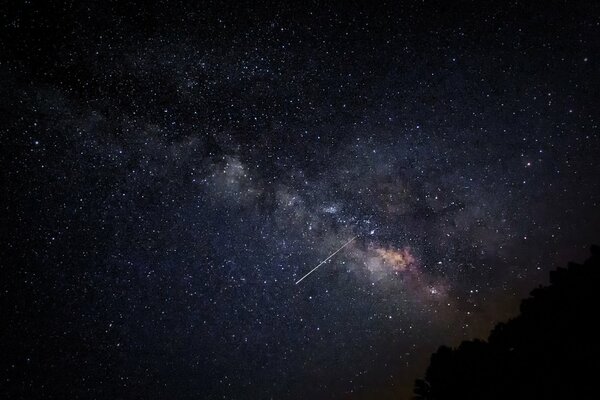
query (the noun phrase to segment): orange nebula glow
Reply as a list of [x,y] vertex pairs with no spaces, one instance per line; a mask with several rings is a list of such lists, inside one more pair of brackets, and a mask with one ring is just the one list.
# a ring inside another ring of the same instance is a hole
[[382,260],[385,265],[391,267],[395,271],[403,271],[415,263],[416,259],[412,254],[409,247],[405,247],[402,249],[398,250],[391,248],[376,248],[375,250],[378,255]]

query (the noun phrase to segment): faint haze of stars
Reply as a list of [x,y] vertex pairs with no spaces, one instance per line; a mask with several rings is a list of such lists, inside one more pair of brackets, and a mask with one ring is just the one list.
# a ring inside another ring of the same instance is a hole
[[[111,398],[282,398],[406,398],[435,348],[485,334],[494,323],[515,313],[518,298],[543,281],[554,265],[582,259],[599,234],[598,91],[598,4],[580,1],[564,6],[465,4],[449,7],[432,3],[315,5],[205,4],[199,7],[163,1],[150,5],[133,2],[25,4],[5,6],[0,63],[4,192],[2,225],[6,228],[2,261],[5,320],[6,394],[8,398],[78,397]],[[294,283],[356,234],[353,241],[300,285]]]

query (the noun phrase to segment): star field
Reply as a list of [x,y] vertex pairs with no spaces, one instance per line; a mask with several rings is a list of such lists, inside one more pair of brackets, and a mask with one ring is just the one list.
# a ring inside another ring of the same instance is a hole
[[[486,335],[493,324],[515,314],[520,297],[545,280],[549,270],[571,259],[581,260],[599,236],[600,9],[591,1],[538,7],[515,3],[503,5],[463,2],[452,7],[426,2],[369,5],[345,4],[266,5],[207,2],[194,7],[173,0],[147,4],[108,2],[27,3],[3,7],[0,64],[0,98],[3,190],[2,315],[7,324],[2,330],[2,391],[8,398],[191,399],[407,398],[436,347]],[[295,282],[355,236],[350,243],[301,282]]]

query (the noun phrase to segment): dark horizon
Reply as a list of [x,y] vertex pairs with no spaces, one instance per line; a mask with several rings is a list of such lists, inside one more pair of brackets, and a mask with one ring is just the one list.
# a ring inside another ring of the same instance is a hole
[[[167,0],[156,2],[12,2],[2,7],[0,70],[0,138],[3,168],[1,280],[3,378],[0,391],[5,398],[186,399],[409,399],[415,379],[424,376],[431,355],[442,345],[455,347],[465,340],[486,337],[494,325],[517,315],[520,301],[556,267],[585,260],[591,243],[600,243],[600,4],[590,1],[544,4],[482,2],[322,3],[189,2]],[[312,274],[297,282],[326,259]]]
[[600,277],[600,247],[592,245],[590,249],[590,257],[582,264],[570,263],[565,267],[560,267],[550,272],[550,285],[544,286],[540,285],[531,291],[530,295],[521,301],[519,315],[496,325],[485,340],[477,339],[462,342],[455,348],[441,346],[431,357],[430,363],[423,377],[415,382],[415,400],[447,400],[460,399],[467,400],[516,398],[521,399],[591,399],[597,397],[597,387],[594,382],[600,353],[597,323],[593,318],[600,305],[596,290]]

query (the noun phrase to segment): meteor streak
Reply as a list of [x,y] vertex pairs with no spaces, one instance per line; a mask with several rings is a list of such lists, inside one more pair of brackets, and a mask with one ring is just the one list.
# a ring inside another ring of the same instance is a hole
[[327,258],[322,261],[315,267],[295,283],[296,285],[298,284],[318,268],[325,263],[330,259],[336,254],[349,244],[356,239],[359,235],[356,235],[351,239],[334,252],[327,257]]

